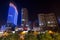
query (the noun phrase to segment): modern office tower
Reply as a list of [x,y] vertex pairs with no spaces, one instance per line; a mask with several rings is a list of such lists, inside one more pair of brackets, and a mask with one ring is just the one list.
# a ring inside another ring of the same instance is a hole
[[18,15],[18,11],[16,7],[13,3],[10,3],[9,6],[8,14],[7,23],[11,23],[15,25],[17,25],[17,21]]
[[50,14],[46,14],[46,17],[47,27],[57,27],[58,25],[56,17],[54,13],[48,13]]
[[40,27],[45,27],[45,14],[38,14],[39,24]]
[[58,26],[57,20],[55,14],[53,13],[44,14],[42,13],[43,14],[38,14],[39,24],[40,28],[44,28],[43,27],[45,28],[41,30],[44,30],[46,28],[50,28],[48,27],[53,28],[54,28]]
[[28,26],[28,12],[27,8],[22,8],[21,13],[21,26]]
[[46,25],[45,18],[45,14],[41,13],[42,14],[38,14],[39,26],[41,31],[43,31],[43,27],[47,26]]

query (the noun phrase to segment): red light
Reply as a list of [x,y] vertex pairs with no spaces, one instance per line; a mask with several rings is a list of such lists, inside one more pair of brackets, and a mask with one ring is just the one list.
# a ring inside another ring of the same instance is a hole
[[27,29],[27,27],[25,27],[22,29],[26,31]]

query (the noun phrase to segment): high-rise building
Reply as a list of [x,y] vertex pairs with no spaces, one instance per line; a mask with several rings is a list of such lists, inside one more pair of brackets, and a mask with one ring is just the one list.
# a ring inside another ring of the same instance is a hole
[[43,14],[38,14],[38,18],[39,22],[40,31],[44,31],[44,29],[43,29],[46,25],[45,18],[45,14],[41,13]]
[[45,27],[46,26],[45,19],[45,14],[38,14],[39,24],[40,27]]
[[49,13],[51,14],[46,14],[46,17],[47,27],[57,27],[58,25],[56,17],[54,13]]
[[18,15],[18,11],[16,7],[13,3],[10,2],[9,7],[9,8],[8,14],[7,23],[11,23],[15,25],[17,25],[17,21]]
[[41,30],[43,30],[47,28],[47,29],[51,28],[55,28],[59,26],[58,25],[56,17],[54,13],[43,14],[42,12],[42,14],[38,14],[39,24],[39,25],[42,29],[43,27],[45,28]]
[[29,26],[28,23],[28,12],[27,8],[22,8],[21,13],[21,26]]

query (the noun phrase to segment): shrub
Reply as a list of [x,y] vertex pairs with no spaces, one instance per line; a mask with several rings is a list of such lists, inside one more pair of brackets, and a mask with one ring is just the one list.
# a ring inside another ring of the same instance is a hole
[[25,35],[25,40],[39,40],[36,38],[38,37],[34,35],[33,32],[29,32],[29,33]]
[[60,40],[60,33],[55,33],[54,36],[54,40]]
[[49,35],[48,31],[44,33],[40,33],[39,39],[42,40],[54,40],[50,34]]

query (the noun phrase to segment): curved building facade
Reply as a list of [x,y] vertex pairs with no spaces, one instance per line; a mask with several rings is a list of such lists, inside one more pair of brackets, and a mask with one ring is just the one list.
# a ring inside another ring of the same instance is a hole
[[12,23],[16,25],[17,25],[17,24],[18,12],[17,8],[14,4],[10,2],[9,6],[8,17],[7,19],[7,23]]

